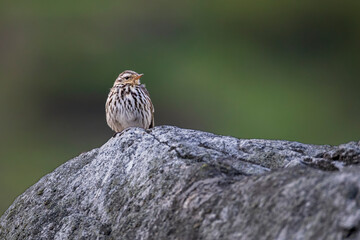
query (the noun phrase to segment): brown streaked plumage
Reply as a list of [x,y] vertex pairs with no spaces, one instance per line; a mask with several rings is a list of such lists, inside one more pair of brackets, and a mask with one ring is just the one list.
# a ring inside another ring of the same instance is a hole
[[120,132],[129,127],[140,127],[146,129],[154,127],[154,109],[149,93],[145,87],[145,86],[140,83],[140,79],[142,75],[130,70],[123,71],[115,81],[113,86],[110,90],[105,106],[107,123],[112,130],[116,132]]

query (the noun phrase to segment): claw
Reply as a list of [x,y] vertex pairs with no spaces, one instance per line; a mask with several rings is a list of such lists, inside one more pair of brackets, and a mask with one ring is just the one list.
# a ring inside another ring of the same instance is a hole
[[115,137],[118,136],[119,133],[119,137],[120,136],[124,133],[130,129],[131,128],[127,128],[125,129],[120,132],[115,132],[113,136],[111,137]]

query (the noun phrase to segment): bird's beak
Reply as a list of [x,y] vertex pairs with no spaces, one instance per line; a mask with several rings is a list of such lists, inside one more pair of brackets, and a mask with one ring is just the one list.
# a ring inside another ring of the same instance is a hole
[[140,79],[144,74],[140,74],[133,79],[135,80]]

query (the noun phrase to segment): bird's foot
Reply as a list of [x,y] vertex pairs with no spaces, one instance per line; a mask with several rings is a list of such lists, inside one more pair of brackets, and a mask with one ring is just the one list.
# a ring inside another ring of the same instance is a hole
[[114,133],[113,137],[119,136],[123,135],[126,131],[130,129],[131,128],[127,128],[125,129],[120,132],[118,132]]

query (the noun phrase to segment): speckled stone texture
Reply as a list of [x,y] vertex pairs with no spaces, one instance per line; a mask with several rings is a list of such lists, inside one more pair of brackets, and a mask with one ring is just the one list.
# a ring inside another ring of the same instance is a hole
[[111,139],[101,147],[83,154],[67,162],[43,178],[17,198],[0,219],[0,239],[174,239],[302,239],[360,239],[360,142],[352,142],[338,146],[318,146],[285,141],[267,140],[244,140],[197,131],[168,126],[160,126],[146,131],[139,128],[132,128]]

